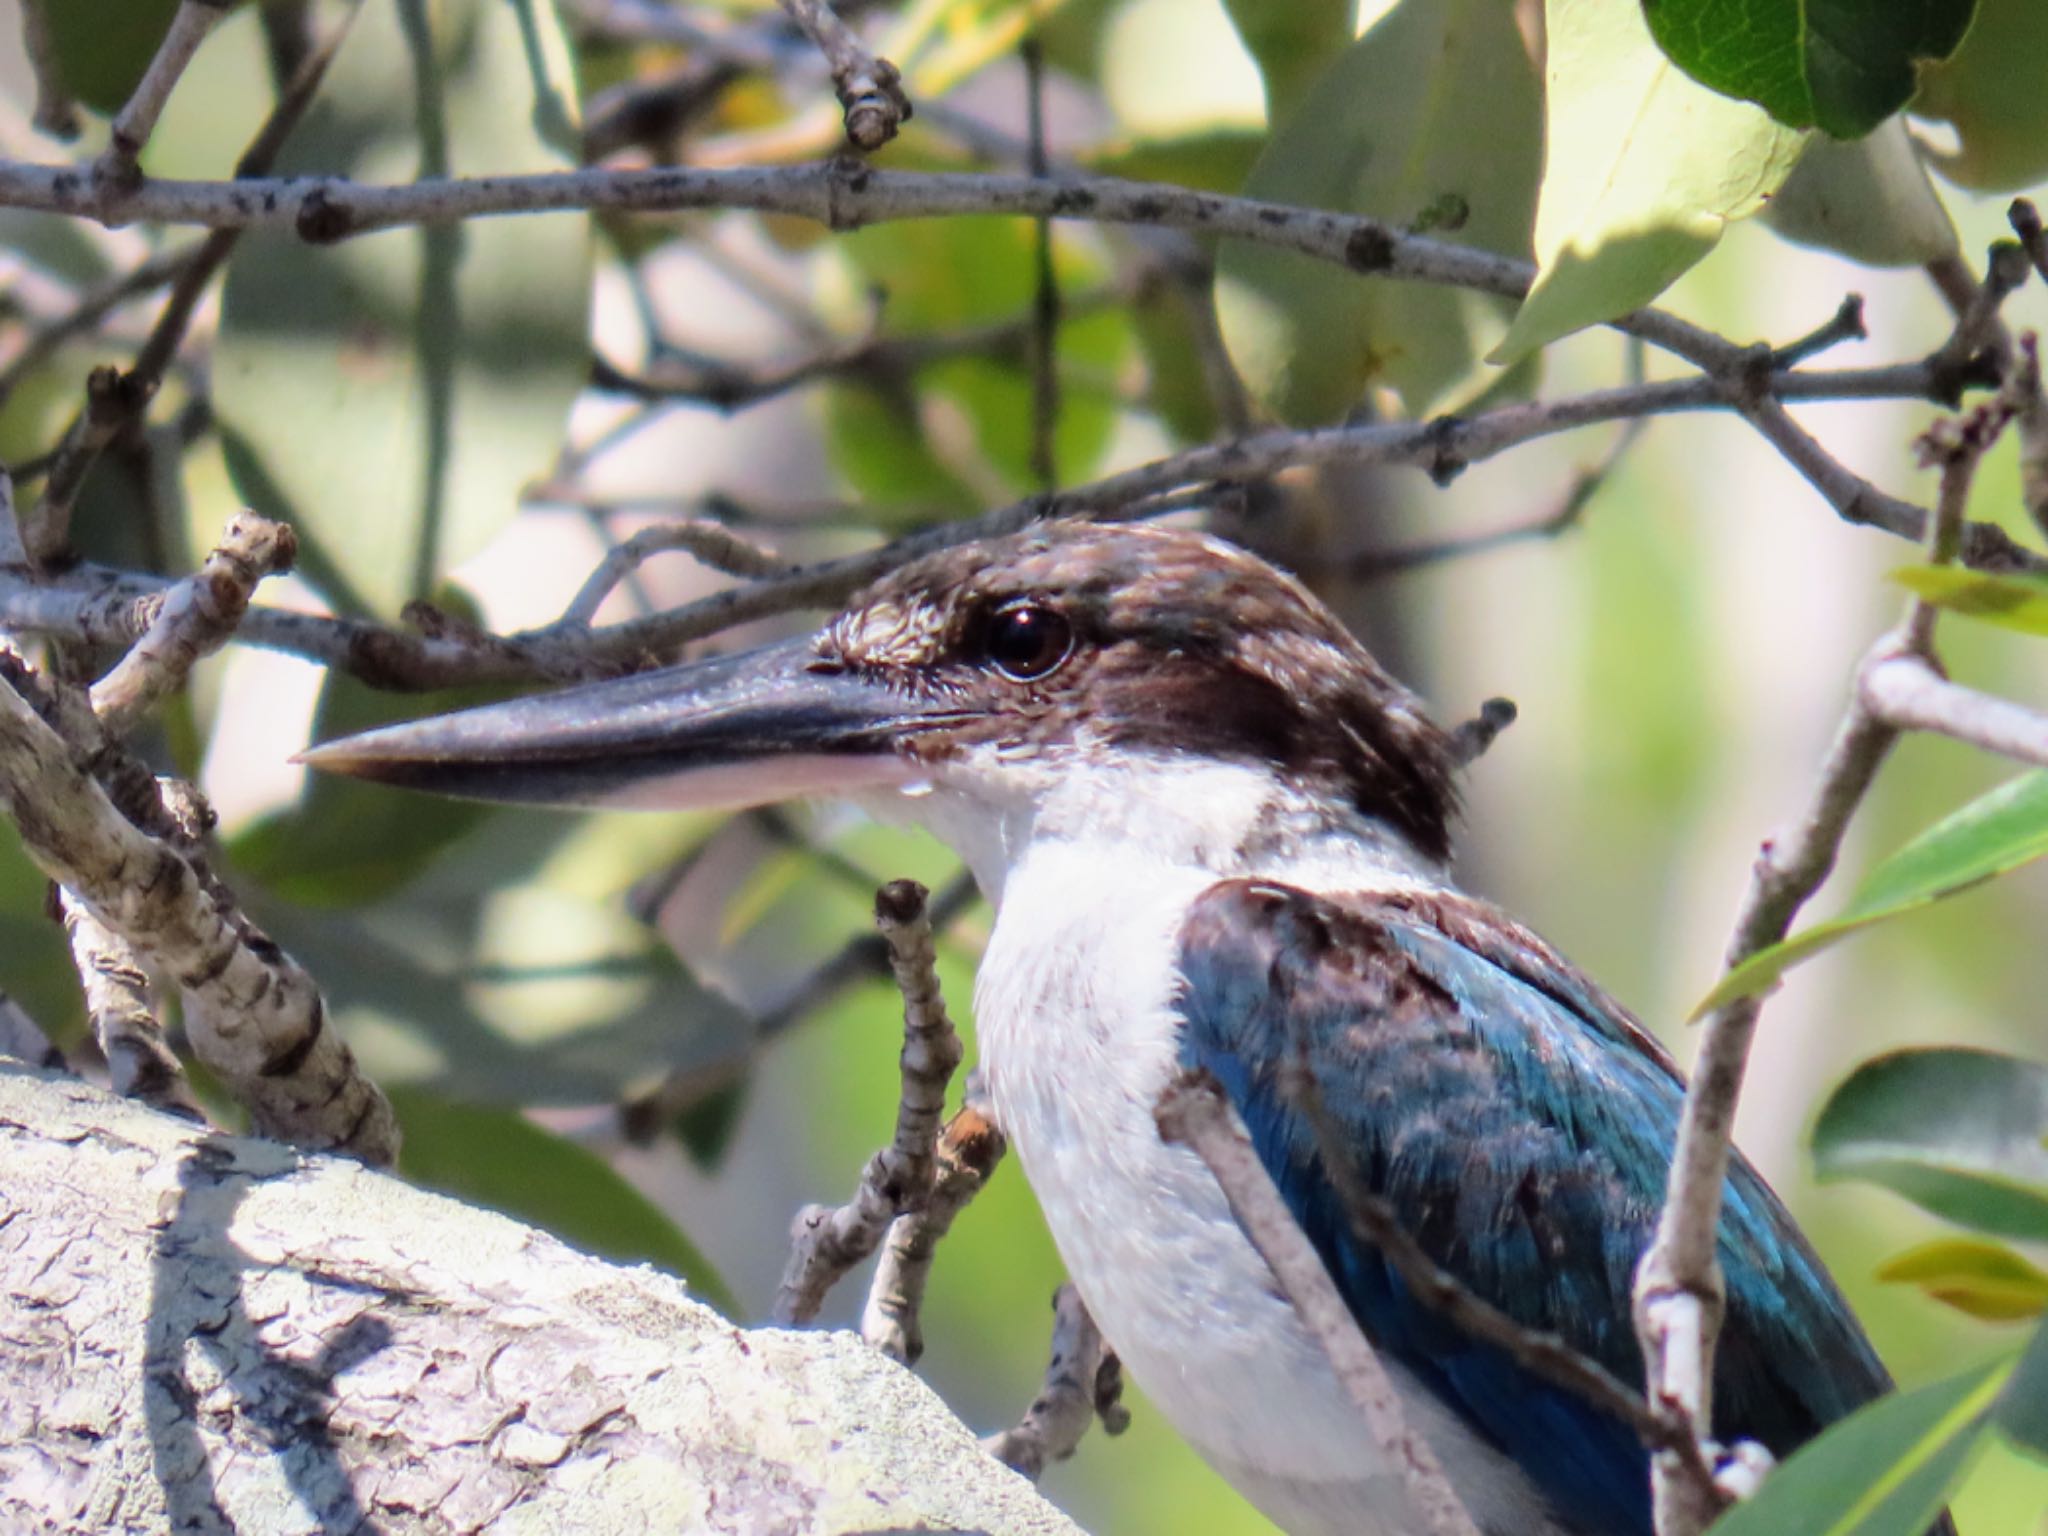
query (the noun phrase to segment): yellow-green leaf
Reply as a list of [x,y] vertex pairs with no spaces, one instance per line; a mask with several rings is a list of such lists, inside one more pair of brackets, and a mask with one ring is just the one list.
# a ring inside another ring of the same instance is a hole
[[1872,266],[1920,266],[1958,251],[1955,229],[1931,182],[1916,143],[1901,119],[1893,116],[1864,138],[1846,143],[1820,135],[1812,138],[1793,171],[1761,214],[1766,225],[1783,238],[1836,252]]
[[1850,934],[1884,920],[1927,905],[2048,854],[2048,773],[2037,771],[2021,775],[1973,801],[1898,850],[1869,873],[1841,913],[1756,954],[1728,971],[1692,1011],[1694,1021],[1713,1008],[1768,988],[1793,965]]
[[2048,582],[2026,576],[1995,574],[1954,567],[1914,565],[1891,572],[1891,579],[1929,602],[1947,610],[2029,635],[2048,636]]
[[1599,0],[1547,0],[1546,163],[1534,235],[1539,274],[1506,339],[1492,352],[1491,361],[1507,364],[1560,337],[1647,304],[1713,248],[1728,223],[1756,212],[1784,180],[1798,157],[1804,134],[1778,124],[1760,107],[1720,95],[1685,75],[1655,44],[1638,5]]
[[[1454,214],[1432,229],[1438,236],[1505,254],[1526,255],[1540,163],[1541,108],[1537,78],[1510,8],[1494,0],[1405,0],[1335,59],[1273,137],[1243,187],[1247,196],[1413,222],[1428,212]],[[1280,418],[1303,424],[1340,419],[1376,384],[1391,387],[1413,415],[1457,406],[1491,380],[1476,368],[1479,356],[1505,329],[1500,302],[1457,290],[1359,275],[1282,250],[1226,242],[1218,259],[1217,307],[1227,347],[1250,388]]]
[[2021,190],[2048,177],[2048,90],[2042,89],[2048,58],[2048,5],[2039,0],[1979,0],[1976,15],[1961,45],[1947,61],[1921,67],[1919,91],[1907,109],[1915,115],[1947,120],[1961,141],[1955,153],[1932,152],[1937,168],[1951,181],[1975,191]]
[[1987,1240],[1955,1238],[1929,1241],[1895,1257],[1878,1269],[1877,1277],[1884,1282],[1914,1285],[1935,1299],[1984,1321],[2011,1321],[2034,1317],[2048,1310],[2048,1274],[2007,1245]]

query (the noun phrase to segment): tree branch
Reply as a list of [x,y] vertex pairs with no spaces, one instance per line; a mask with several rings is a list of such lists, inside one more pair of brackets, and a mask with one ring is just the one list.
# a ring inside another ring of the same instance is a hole
[[176,84],[201,44],[228,9],[217,0],[182,0],[144,73],[112,123],[109,141],[93,167],[93,176],[111,186],[132,188],[143,180],[138,160]]
[[780,0],[781,6],[824,55],[842,108],[847,139],[854,148],[869,153],[888,143],[913,114],[912,104],[902,89],[899,70],[889,60],[873,56],[832,9],[829,0]]
[[1431,1536],[1479,1536],[1479,1532],[1450,1485],[1430,1445],[1408,1425],[1398,1394],[1349,1310],[1323,1262],[1292,1217],[1218,1085],[1205,1074],[1186,1074],[1167,1088],[1154,1112],[1164,1139],[1190,1146],[1222,1187],[1234,1216],[1272,1271],[1306,1327],[1320,1343],[1346,1393],[1362,1413],[1374,1441],[1401,1478],[1421,1530]]
[[739,1330],[649,1267],[615,1265],[572,1251],[550,1235],[341,1160],[205,1131],[79,1084],[3,1064],[0,1071],[0,1415],[0,1529],[104,1536],[114,1509],[122,1531],[278,1530],[285,1510],[294,1528],[455,1536],[512,1528],[624,1536],[652,1531],[975,1530],[1002,1536],[1081,1536],[1075,1526],[992,1460],[928,1388],[849,1334]]

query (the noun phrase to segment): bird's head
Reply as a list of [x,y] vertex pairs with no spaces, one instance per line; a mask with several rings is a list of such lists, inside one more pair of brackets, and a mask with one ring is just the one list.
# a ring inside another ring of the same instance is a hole
[[992,891],[1022,843],[1046,834],[1124,837],[1184,845],[1185,855],[1228,867],[1227,850],[1277,820],[1354,823],[1435,864],[1447,855],[1455,760],[1451,739],[1302,585],[1251,554],[1207,535],[1155,526],[1060,524],[944,550],[900,568],[854,598],[815,634],[777,645],[374,731],[313,749],[306,760],[324,770],[461,796],[526,803],[738,808],[809,795],[839,795],[924,822],[966,856]]

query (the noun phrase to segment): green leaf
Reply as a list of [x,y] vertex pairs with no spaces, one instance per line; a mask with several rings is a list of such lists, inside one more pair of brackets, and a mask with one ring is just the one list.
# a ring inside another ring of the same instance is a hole
[[1821,247],[1873,266],[1918,266],[1957,253],[1955,230],[1902,118],[1893,117],[1854,144],[1815,137],[1762,215],[1764,223],[1780,236],[1801,244]]
[[1246,49],[1258,65],[1264,81],[1269,123],[1279,125],[1329,60],[1352,40],[1356,23],[1356,0],[1224,0],[1224,6]]
[[1694,79],[1723,94],[1759,104],[1780,122],[1795,128],[1818,127],[1840,140],[1860,137],[1903,107],[1916,88],[1916,68],[1922,61],[1947,58],[1956,49],[1970,23],[1976,0],[1659,0],[1641,0],[1649,28],[1666,54]]
[[1950,1238],[1930,1241],[1897,1256],[1881,1267],[1876,1277],[1883,1281],[1915,1285],[1935,1299],[1983,1321],[2010,1321],[2034,1317],[2048,1309],[2048,1274],[2006,1245],[1979,1239]]
[[2021,1240],[2048,1241],[2048,1066],[1995,1052],[1947,1048],[1895,1052],[1864,1064],[1837,1089],[1821,1112],[1812,1137],[1818,1175],[1824,1180],[1854,1178],[1876,1183],[1961,1226]]
[[1730,1508],[1712,1527],[1718,1536],[1923,1536],[1983,1441],[1997,1397],[2013,1367],[2007,1360],[1910,1391],[1886,1396],[1829,1427],[1771,1473],[1755,1496]]
[[389,1090],[404,1132],[398,1171],[410,1180],[538,1226],[580,1249],[622,1263],[650,1263],[684,1278],[698,1297],[729,1317],[738,1315],[737,1303],[710,1262],[659,1209],[603,1159],[586,1148],[542,1128],[516,1110],[470,1104],[414,1089]]
[[[253,507],[296,525],[307,575],[342,607],[391,614],[493,538],[514,515],[521,486],[550,468],[587,368],[591,246],[587,216],[563,213],[389,231],[319,247],[289,230],[246,234],[234,257],[226,287],[212,394],[237,489]],[[426,0],[366,6],[337,57],[317,103],[281,155],[279,173],[342,173],[370,181],[558,170],[573,164],[574,71],[551,0],[441,0],[429,16]]]
[[1924,907],[2048,854],[2048,772],[2036,771],[2018,776],[1963,807],[1888,857],[1867,875],[1842,912],[1752,956],[1727,972],[1692,1012],[1693,1020],[1728,1002],[1766,989],[1791,967],[1850,934],[1897,915]]
[[1656,47],[1638,6],[1606,0],[1547,0],[1546,162],[1534,237],[1539,277],[1491,361],[1506,364],[1553,340],[1647,304],[1713,248],[1728,223],[1755,213],[1786,178],[1799,154],[1803,137],[1752,105],[1717,94],[1681,73]]
[[180,0],[43,0],[43,12],[61,77],[70,93],[84,105],[108,117],[119,110],[140,80],[167,30]]
[[1916,115],[1945,120],[1957,131],[1960,142],[1955,153],[1929,152],[1943,175],[1958,185],[1976,191],[2009,191],[2025,189],[2048,177],[2048,93],[2041,89],[2039,61],[2048,57],[2048,7],[2037,0],[1978,0],[1976,17],[1961,45],[1948,60],[1922,68],[1920,90],[1907,109]]
[[1889,578],[1938,607],[2029,635],[2048,636],[2048,582],[2024,576],[1987,573],[1960,568],[1916,565],[1892,571]]
[[[1430,211],[1453,210],[1435,229],[1442,237],[1505,254],[1525,255],[1540,169],[1541,97],[1536,72],[1509,8],[1495,0],[1405,0],[1332,62],[1271,140],[1243,187],[1246,196],[1411,222]],[[1218,258],[1217,304],[1227,348],[1252,391],[1281,419],[1304,424],[1341,419],[1376,385],[1396,390],[1411,415],[1457,406],[1489,381],[1477,371],[1478,356],[1502,334],[1504,306],[1484,295],[1348,272],[1296,254],[1242,243],[1225,243]]]
[[2037,1329],[2006,1384],[1997,1408],[1997,1421],[2001,1429],[2020,1447],[2038,1457],[2048,1457],[2048,1323]]

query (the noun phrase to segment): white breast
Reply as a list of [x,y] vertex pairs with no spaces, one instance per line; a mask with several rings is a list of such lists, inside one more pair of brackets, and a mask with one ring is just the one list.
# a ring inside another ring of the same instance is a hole
[[[1210,871],[1078,841],[1035,840],[1003,874],[1000,913],[976,983],[976,1014],[989,1093],[1074,1281],[1132,1377],[1193,1447],[1266,1514],[1294,1536],[1397,1536],[1415,1530],[1397,1474],[1385,1464],[1314,1341],[1229,1213],[1223,1194],[1194,1153],[1161,1141],[1152,1108],[1178,1066],[1171,991],[1176,938],[1187,905],[1217,877]],[[1561,1536],[1522,1473],[1402,1375],[1411,1414],[1484,1529],[1518,1536]]]

